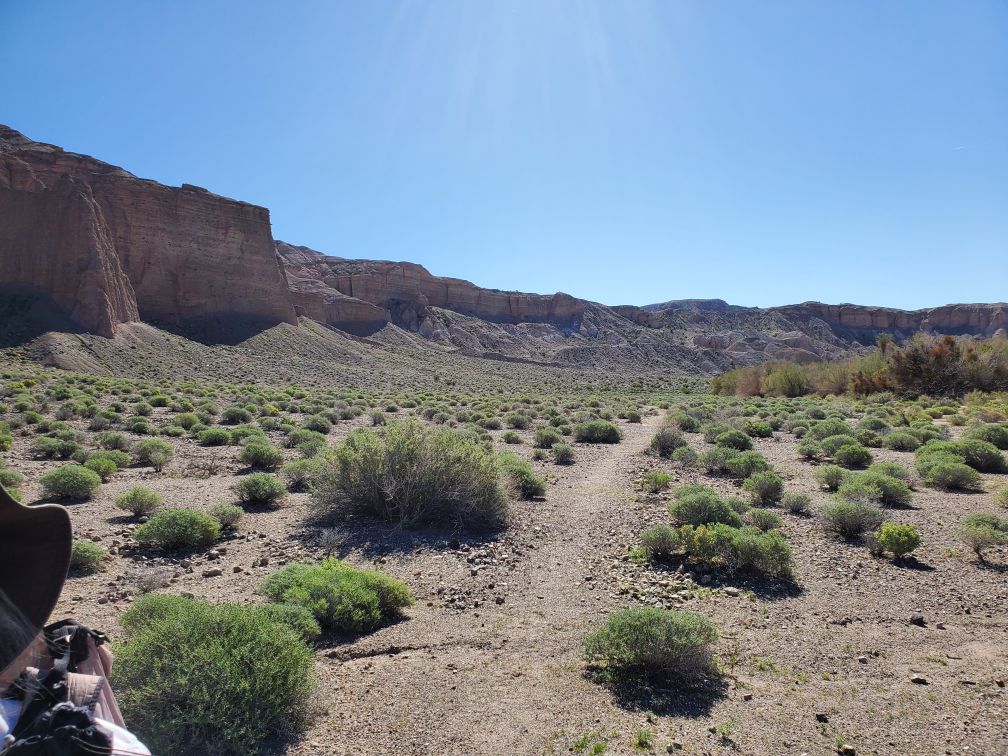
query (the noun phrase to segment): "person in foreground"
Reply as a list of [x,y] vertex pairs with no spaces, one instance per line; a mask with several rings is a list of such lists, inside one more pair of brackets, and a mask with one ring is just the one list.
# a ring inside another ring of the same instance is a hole
[[67,620],[44,625],[58,600],[69,567],[72,544],[72,531],[69,514],[59,505],[27,507],[17,502],[0,485],[0,756],[150,756],[150,751],[126,728],[107,678],[112,662],[103,634]]

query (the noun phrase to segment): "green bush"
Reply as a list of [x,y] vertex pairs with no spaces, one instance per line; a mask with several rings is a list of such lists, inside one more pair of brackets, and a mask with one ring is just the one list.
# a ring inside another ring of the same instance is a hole
[[858,444],[850,444],[842,446],[832,455],[834,462],[842,467],[849,469],[862,468],[868,466],[872,461],[872,454],[864,447]]
[[678,523],[696,526],[704,524],[721,523],[737,527],[742,522],[738,513],[712,489],[704,486],[688,486],[677,490],[674,495],[675,499],[669,506],[669,511],[671,515]]
[[593,665],[603,664],[614,682],[633,677],[657,679],[675,676],[686,682],[699,675],[712,672],[714,668],[711,647],[718,639],[717,629],[709,620],[697,614],[687,612],[646,607],[638,607],[621,610],[610,614],[601,628],[586,637],[584,643],[586,658]]
[[736,450],[728,447],[718,446],[703,450],[698,457],[698,464],[711,474],[716,474],[729,472],[731,463],[740,453]]
[[874,535],[879,545],[886,551],[891,552],[896,560],[900,560],[919,546],[921,539],[919,531],[914,525],[893,523],[889,522],[883,524],[879,530],[875,531]]
[[263,472],[255,472],[240,478],[232,487],[241,504],[247,506],[277,506],[284,500],[287,494],[286,488],[276,476]]
[[[998,491],[995,495],[995,503],[1000,506],[1004,507],[1008,507],[1008,486],[1005,486]],[[7,485],[3,483],[3,470],[0,470],[0,484]]]
[[764,532],[779,528],[783,525],[783,521],[779,514],[771,510],[758,508],[754,508],[746,511],[746,519],[750,525]]
[[273,601],[293,604],[309,608],[323,629],[339,633],[356,634],[372,631],[399,615],[402,609],[412,605],[413,597],[406,585],[380,572],[354,569],[336,559],[329,559],[314,565],[296,563],[288,565],[263,580],[260,590]]
[[503,433],[501,438],[504,443],[514,445],[521,444],[522,440],[520,435],[513,430],[508,430]]
[[128,642],[117,647],[113,681],[127,722],[153,752],[167,756],[236,756],[261,752],[277,733],[291,732],[303,725],[314,683],[313,653],[296,630],[276,618],[275,610],[243,604],[213,604],[179,597],[150,594],[141,597],[120,617]]
[[894,431],[883,438],[882,443],[886,448],[897,451],[904,451],[908,452],[915,451],[921,446],[920,440],[911,433],[903,431]]
[[518,455],[511,452],[502,452],[498,457],[501,471],[509,488],[517,498],[530,499],[543,496],[545,492],[545,482],[542,478],[535,474],[529,462]]
[[208,428],[197,433],[197,439],[200,445],[209,447],[214,446],[222,446],[231,444],[231,434],[226,430],[222,428]]
[[98,544],[86,539],[74,539],[72,545],[70,569],[87,574],[93,573],[101,570],[109,556],[105,548]]
[[226,503],[221,503],[211,508],[210,513],[212,517],[218,521],[222,528],[227,529],[234,529],[246,513],[241,507]]
[[700,427],[700,423],[696,418],[681,412],[676,413],[671,413],[668,418],[670,422],[674,423],[682,432],[697,432]]
[[661,471],[650,471],[645,473],[642,479],[642,486],[644,490],[650,493],[658,493],[668,488],[672,479],[670,475]]
[[825,465],[816,469],[813,475],[817,482],[823,487],[830,491],[836,491],[843,483],[849,477],[850,473],[837,465]]
[[67,464],[45,473],[40,480],[44,492],[48,495],[56,498],[76,500],[88,500],[97,492],[101,485],[101,477],[93,471],[77,464]]
[[561,465],[569,465],[574,463],[575,459],[575,455],[574,448],[570,445],[566,443],[556,443],[552,448],[554,463]]
[[916,453],[916,465],[919,473],[927,479],[930,469],[938,464],[955,463],[965,464],[979,472],[1000,473],[1008,471],[1004,457],[994,445],[984,441],[970,439],[957,441],[932,440],[920,447]]
[[840,538],[847,540],[859,540],[866,532],[877,529],[884,521],[884,516],[880,508],[876,504],[857,501],[835,501],[822,509],[822,521],[824,530]]
[[860,445],[858,439],[848,435],[842,434],[828,437],[820,442],[820,446],[826,456],[833,457],[841,447],[851,445],[856,446]]
[[964,543],[973,550],[980,561],[984,561],[983,551],[993,546],[1008,545],[1008,521],[993,514],[983,513],[974,513],[964,517],[957,530],[957,534]]
[[883,461],[873,463],[865,472],[885,475],[904,482],[909,482],[911,478],[911,474],[909,470],[899,463]]
[[678,547],[679,541],[677,531],[664,523],[659,523],[648,528],[641,536],[642,546],[646,551],[650,560],[660,560],[665,559],[672,555]]
[[808,511],[811,505],[811,498],[808,493],[800,492],[789,492],[784,494],[781,500],[782,507],[787,511],[793,514],[802,514]]
[[150,489],[137,485],[117,496],[115,500],[115,506],[134,515],[135,517],[148,516],[163,505],[164,499],[160,494]]
[[537,429],[534,434],[533,443],[536,448],[551,449],[554,445],[563,441],[563,437],[559,431],[551,427],[543,427]]
[[208,547],[219,538],[221,529],[217,520],[210,516],[194,510],[180,508],[163,510],[153,515],[149,521],[136,529],[134,536],[139,543],[159,547],[169,552],[177,552]]
[[728,472],[732,477],[745,479],[756,474],[769,470],[769,465],[764,457],[758,452],[751,450],[738,453],[727,461]]
[[99,450],[91,451],[86,454],[85,461],[90,462],[91,460],[102,459],[110,461],[119,469],[125,468],[129,465],[131,460],[130,456],[121,450],[112,449],[110,450]]
[[821,441],[831,436],[843,435],[853,436],[855,432],[853,428],[845,422],[834,418],[820,420],[809,427],[808,436],[817,441]]
[[252,440],[242,447],[238,456],[239,461],[253,468],[271,470],[279,466],[283,461],[283,452],[277,447],[265,441]]
[[102,449],[124,451],[129,448],[129,440],[123,433],[115,431],[103,431],[95,434],[94,439],[95,443]]
[[102,457],[94,457],[87,460],[84,465],[87,469],[91,470],[99,475],[103,482],[107,482],[117,471],[117,466],[113,461]]
[[927,486],[949,491],[964,491],[983,490],[982,478],[976,470],[966,464],[951,460],[956,458],[950,458],[949,461],[941,461],[936,464],[929,466],[928,471],[925,476],[925,482]]
[[612,423],[604,420],[593,420],[588,422],[576,424],[573,429],[573,434],[576,441],[584,443],[619,443],[622,438],[622,433],[618,427]]
[[312,491],[312,505],[321,517],[330,518],[356,512],[363,513],[407,526],[429,523],[448,523],[471,528],[500,528],[506,523],[508,511],[507,499],[501,486],[497,457],[472,435],[447,429],[430,429],[415,423],[391,423],[379,430],[355,429],[320,469]]
[[11,468],[4,468],[0,467],[0,485],[7,489],[20,488],[24,482],[24,476],[19,472]]
[[764,505],[778,503],[783,493],[783,479],[773,471],[765,470],[760,472],[756,472],[744,481],[743,488],[750,496],[753,502]]
[[676,450],[687,446],[687,443],[681,432],[669,425],[662,425],[652,439],[649,446],[651,452],[663,458],[669,458]]
[[505,418],[505,422],[510,428],[515,429],[523,430],[528,428],[530,424],[530,418],[526,415],[519,413],[509,413]]
[[258,607],[264,616],[270,620],[289,627],[295,631],[305,642],[313,643],[320,637],[322,630],[312,611],[306,607],[294,604],[282,603],[268,603]]
[[305,490],[310,486],[310,482],[314,474],[325,463],[316,457],[293,461],[283,465],[280,470],[279,474],[286,482],[290,490],[296,491]]
[[732,429],[724,432],[717,436],[714,443],[718,446],[744,451],[748,450],[752,448],[752,440],[748,435],[739,430]]
[[963,438],[983,441],[991,444],[1001,450],[1008,450],[1008,424],[985,424],[965,430]]
[[154,438],[139,441],[132,447],[132,452],[134,464],[151,466],[159,472],[164,466],[175,455],[172,446],[164,440]]
[[879,491],[879,497],[874,499],[886,507],[906,507],[911,504],[912,492],[905,482],[889,475],[870,469],[862,473],[857,474],[854,478],[857,482],[871,487]]
[[810,460],[817,460],[822,459],[826,455],[819,443],[811,439],[804,439],[798,444],[797,449],[798,453],[803,457]]

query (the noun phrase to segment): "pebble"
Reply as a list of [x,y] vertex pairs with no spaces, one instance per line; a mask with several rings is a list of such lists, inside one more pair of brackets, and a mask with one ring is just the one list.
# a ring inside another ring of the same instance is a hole
[[913,612],[910,618],[910,623],[917,626],[925,627],[925,621],[923,613],[918,610]]
[[914,684],[923,685],[927,685],[929,684],[928,680],[924,677],[920,675],[914,675],[910,677],[909,681]]
[[211,568],[203,571],[202,576],[205,578],[209,578],[219,576],[223,574],[222,568]]

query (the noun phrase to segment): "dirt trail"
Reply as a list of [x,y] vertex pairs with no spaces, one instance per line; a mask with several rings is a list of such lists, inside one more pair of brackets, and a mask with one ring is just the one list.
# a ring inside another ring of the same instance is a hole
[[[324,663],[321,701],[333,701],[328,714],[294,753],[541,753],[564,731],[568,735],[598,729],[597,709],[608,701],[608,693],[582,678],[581,640],[617,602],[608,595],[603,579],[598,589],[588,570],[589,559],[605,546],[612,522],[629,500],[628,473],[651,438],[661,417],[648,417],[641,425],[627,425],[622,443],[581,449],[582,457],[549,490],[531,522],[523,526],[520,538],[529,551],[515,563],[491,565],[461,578],[486,585],[503,598],[460,613],[420,600],[406,621],[380,631],[347,648],[334,649]],[[433,553],[427,562],[443,562],[447,558]],[[432,564],[410,564],[418,573]]]

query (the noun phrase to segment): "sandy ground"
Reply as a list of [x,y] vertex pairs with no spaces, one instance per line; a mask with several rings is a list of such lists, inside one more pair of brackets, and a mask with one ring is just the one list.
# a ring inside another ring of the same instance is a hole
[[[260,600],[254,590],[260,578],[285,561],[321,558],[331,550],[356,565],[378,566],[410,584],[418,600],[402,621],[357,640],[323,642],[317,650],[317,715],[309,731],[284,747],[288,754],[523,754],[589,752],[594,744],[605,744],[607,753],[632,753],[631,739],[638,730],[650,731],[656,752],[776,754],[867,753],[1008,753],[1008,693],[1008,553],[995,554],[986,568],[961,551],[953,527],[966,512],[992,510],[992,493],[958,495],[918,489],[912,509],[892,512],[893,519],[917,523],[923,537],[918,567],[900,567],[828,538],[817,526],[814,513],[828,498],[816,492],[811,518],[783,514],[797,564],[796,586],[777,586],[651,570],[626,559],[647,524],[668,520],[665,496],[642,496],[635,484],[643,470],[667,468],[683,483],[702,479],[643,454],[660,418],[651,415],[641,424],[624,424],[625,438],[619,445],[576,446],[576,465],[534,464],[551,478],[545,501],[515,503],[513,526],[500,537],[485,541],[445,533],[401,532],[370,523],[326,533],[304,525],[305,494],[293,494],[280,510],[247,513],[237,537],[218,546],[216,555],[195,554],[184,560],[140,552],[116,555],[102,574],[69,578],[56,613],[119,635],[117,616],[128,606],[139,579],[213,599]],[[688,608],[709,615],[723,631],[716,653],[727,672],[722,685],[654,700],[622,699],[586,678],[580,643],[611,610],[641,602]],[[135,468],[120,472],[92,502],[69,506],[78,536],[97,538],[113,550],[129,542],[129,520],[111,505],[115,495],[139,481],[163,493],[171,505],[205,509],[233,498],[228,488],[242,469],[234,460],[235,449],[207,450],[176,439],[177,457],[163,476]],[[792,437],[779,434],[756,445],[787,480],[787,490],[816,491],[812,466],[798,457]],[[27,460],[20,441],[10,461],[28,477],[27,501],[38,497],[37,476],[56,463]],[[877,457],[912,464],[912,455],[877,450]],[[732,481],[704,479],[726,493],[735,490]],[[200,478],[210,457],[216,457],[217,472]],[[915,609],[924,613],[925,626],[910,624]],[[330,438],[337,441],[351,426],[341,423]]]

